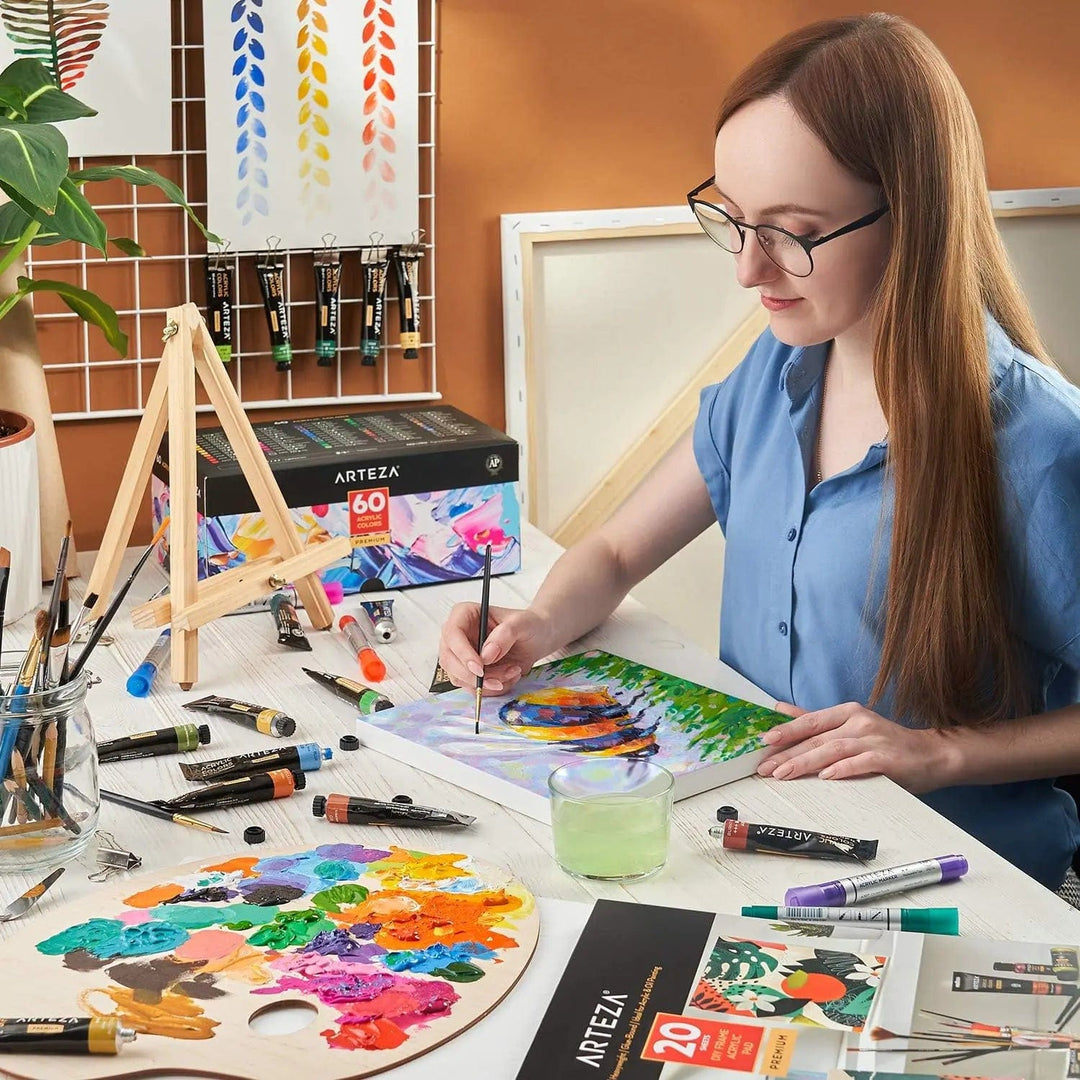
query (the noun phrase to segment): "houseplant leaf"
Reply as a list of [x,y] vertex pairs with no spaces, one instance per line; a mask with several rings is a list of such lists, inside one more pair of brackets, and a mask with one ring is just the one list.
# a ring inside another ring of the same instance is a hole
[[8,114],[6,119],[26,122],[27,116],[24,104],[24,96],[17,88],[0,84],[0,107]]
[[61,91],[51,77],[49,69],[37,60],[25,57],[15,61],[0,73],[0,102],[7,107],[16,107],[24,114],[18,118],[31,123],[54,123],[96,115],[96,111],[75,98]]
[[97,166],[75,171],[70,174],[72,180],[79,183],[110,180],[118,178],[137,186],[156,186],[174,204],[182,207],[210,243],[222,244],[221,238],[210,232],[197,217],[187,201],[182,191],[176,184],[154,171],[137,165],[121,165],[117,166]]
[[84,243],[107,255],[107,230],[105,224],[75,183],[66,177],[60,187],[55,216],[43,220],[43,226],[56,228],[59,233],[66,238]]
[[47,124],[22,124],[12,121],[0,121],[0,173],[8,187],[16,191],[32,204],[50,213],[54,211],[61,182],[67,174],[68,164],[67,141],[57,129]]
[[109,343],[121,356],[127,356],[128,336],[120,330],[117,312],[99,297],[92,293],[66,282],[43,279],[31,279],[19,275],[16,290],[0,304],[0,320],[19,302],[23,296],[40,291],[49,291],[58,294],[68,307],[83,320],[99,327]]
[[144,257],[146,253],[144,248],[133,240],[127,237],[110,237],[110,242],[126,255],[134,257]]

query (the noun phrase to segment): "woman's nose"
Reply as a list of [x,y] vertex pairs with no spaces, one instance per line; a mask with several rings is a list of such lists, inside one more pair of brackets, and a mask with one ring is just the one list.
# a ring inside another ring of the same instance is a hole
[[762,249],[757,240],[756,234],[748,233],[742,251],[735,255],[737,281],[741,287],[749,289],[774,280],[782,275],[782,271],[769,258]]

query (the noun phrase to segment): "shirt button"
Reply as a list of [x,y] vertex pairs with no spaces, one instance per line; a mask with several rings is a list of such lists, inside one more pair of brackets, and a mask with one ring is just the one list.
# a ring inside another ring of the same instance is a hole
[[782,621],[778,625],[778,630],[780,634],[786,636],[788,631],[787,623]]
[[789,529],[786,537],[788,541],[793,541],[796,537],[797,533],[796,529],[793,527]]

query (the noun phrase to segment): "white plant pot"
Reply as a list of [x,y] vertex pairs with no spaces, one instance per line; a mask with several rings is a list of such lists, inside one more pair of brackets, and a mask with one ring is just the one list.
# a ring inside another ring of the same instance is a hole
[[0,438],[0,545],[12,552],[4,619],[5,624],[13,622],[34,608],[40,602],[42,577],[41,570],[40,526],[37,437],[32,419],[20,413],[0,409],[0,429],[15,430],[12,434]]

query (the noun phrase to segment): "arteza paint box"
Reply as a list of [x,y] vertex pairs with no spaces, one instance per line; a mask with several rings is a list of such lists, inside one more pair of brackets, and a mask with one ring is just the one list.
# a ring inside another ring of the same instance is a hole
[[[519,446],[513,439],[450,406],[441,406],[280,421],[253,425],[304,544],[315,544],[343,535],[353,538],[351,558],[334,563],[319,573],[327,581],[340,581],[346,593],[355,592],[366,579],[379,578],[387,589],[482,577],[485,545],[492,544],[492,573],[516,572],[521,566],[521,526],[518,493]],[[222,428],[208,428],[197,431],[199,577],[207,577],[273,551],[273,540]],[[168,439],[162,440],[152,476],[152,515],[155,529],[169,512]],[[163,543],[159,559],[167,566],[167,546]]]

